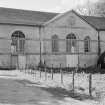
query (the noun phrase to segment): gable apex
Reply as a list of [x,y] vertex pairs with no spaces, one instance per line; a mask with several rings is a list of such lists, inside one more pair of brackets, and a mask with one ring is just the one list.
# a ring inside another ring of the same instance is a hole
[[71,10],[70,10],[64,13],[61,13],[57,15],[53,18],[47,22],[44,23],[44,26],[48,25],[48,24],[53,22],[61,18],[67,14],[71,12],[76,13],[73,9]]
[[68,14],[71,12],[73,13],[78,17],[84,21],[89,25],[96,30],[101,31],[105,30],[105,17],[102,17],[90,16],[81,15],[74,10],[70,10],[64,13],[59,14],[47,22],[44,23],[45,26],[48,25],[48,24],[58,20],[59,19]]

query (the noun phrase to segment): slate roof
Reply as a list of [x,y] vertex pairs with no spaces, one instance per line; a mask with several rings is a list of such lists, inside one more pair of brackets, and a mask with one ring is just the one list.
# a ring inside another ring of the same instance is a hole
[[83,19],[91,25],[98,30],[105,30],[105,17],[101,17],[89,16],[81,16]]
[[46,12],[34,11],[24,10],[16,9],[6,8],[0,7],[0,23],[6,24],[10,23],[11,24],[16,24],[31,25],[40,25],[48,21],[57,15],[59,13],[52,13]]
[[[3,24],[9,24],[24,25],[42,25],[47,22],[49,21],[58,15],[59,18],[59,15],[63,16],[61,14],[57,13],[43,12],[38,11],[24,10],[18,9],[6,8],[0,7],[0,23]],[[84,20],[89,24],[95,28],[95,29],[100,30],[105,30],[105,17],[101,17],[89,16],[84,16],[80,15],[76,12],[72,10],[73,12]]]
[[60,14],[51,19],[49,22],[45,23],[45,25],[50,23],[60,18],[65,15],[70,13],[71,12],[72,12],[85,21],[90,25],[97,30],[104,30],[105,32],[105,17],[101,17],[91,16],[84,16],[79,14],[73,10],[67,12],[66,13]]

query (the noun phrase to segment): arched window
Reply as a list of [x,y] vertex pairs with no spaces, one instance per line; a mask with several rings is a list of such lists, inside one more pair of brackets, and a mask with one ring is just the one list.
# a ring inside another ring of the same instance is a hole
[[52,52],[58,52],[59,50],[58,40],[58,36],[57,35],[53,35],[52,38]]
[[23,32],[19,31],[16,31],[12,34],[11,39],[12,37],[12,43],[11,44],[14,48],[15,52],[22,53],[24,52],[25,38],[25,36]]
[[68,34],[66,38],[66,51],[68,52],[72,52],[72,48],[75,48],[76,46],[76,36],[72,33],[70,34]]
[[84,40],[84,52],[90,52],[90,37],[88,36],[86,36]]

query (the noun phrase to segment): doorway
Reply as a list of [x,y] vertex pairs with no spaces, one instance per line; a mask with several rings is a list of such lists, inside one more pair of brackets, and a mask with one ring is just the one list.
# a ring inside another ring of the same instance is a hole
[[24,70],[26,67],[26,56],[24,55],[18,55],[18,59],[19,69],[20,69]]
[[12,61],[12,66],[14,66],[16,68],[21,69],[25,69],[26,62],[25,49],[25,36],[23,32],[21,31],[17,31],[13,32],[13,33],[11,37],[12,41],[11,46],[11,54],[12,52],[11,61],[12,59],[11,63]]
[[67,67],[69,66],[70,67],[77,67],[78,63],[78,56],[74,51],[74,49],[73,46],[71,51],[73,52],[71,53],[67,55],[66,54]]
[[67,35],[66,38],[66,53],[67,51],[66,59],[67,63],[66,63],[68,68],[68,66],[71,67],[77,67],[78,63],[78,56],[76,52],[77,51],[76,47],[77,49],[77,44],[76,37],[74,33],[71,33]]

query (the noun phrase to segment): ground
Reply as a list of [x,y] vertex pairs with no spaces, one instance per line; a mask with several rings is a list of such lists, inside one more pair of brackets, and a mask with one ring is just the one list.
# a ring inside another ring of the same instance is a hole
[[[49,103],[51,105],[60,105],[57,102],[57,97],[55,98],[53,94],[50,93],[44,89],[39,87],[34,87],[30,86],[32,87],[25,85],[28,84],[28,81],[22,80],[18,80],[4,79],[0,79],[0,103],[4,103],[15,104],[19,105],[20,104],[28,104],[39,105],[43,105],[45,103],[48,105],[47,103]],[[58,97],[60,97],[59,94]]]
[[47,87],[41,87],[37,85],[39,85],[38,83],[34,83],[30,81],[25,79],[26,78],[21,78],[21,76],[15,74],[16,73],[10,72],[1,72],[0,77],[0,101],[1,105],[88,105],[84,103],[84,104],[78,101],[71,98],[68,98],[69,94],[65,90],[60,88],[61,87],[57,88]]
[[73,94],[72,87],[72,74],[63,74],[63,83],[61,80],[61,74],[59,73],[55,73],[53,76],[53,81],[51,73],[44,74],[46,73],[44,72],[42,72],[40,78],[40,72],[38,71],[33,73],[31,70],[28,70],[28,72],[24,71],[14,70],[16,71],[0,71],[0,105],[104,105],[105,103],[104,98],[105,100],[105,85],[104,83],[105,79],[105,75],[103,74],[96,74],[92,75],[92,97],[89,96],[88,87],[89,78],[89,74],[75,74],[75,91]]

